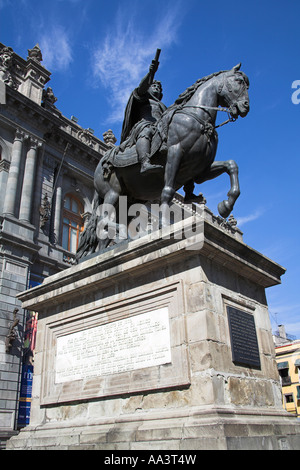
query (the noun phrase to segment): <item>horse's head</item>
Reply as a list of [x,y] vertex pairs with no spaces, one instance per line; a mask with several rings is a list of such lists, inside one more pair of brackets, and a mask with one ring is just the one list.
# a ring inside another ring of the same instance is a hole
[[245,117],[248,113],[250,109],[249,104],[248,87],[249,89],[249,80],[247,76],[240,70],[241,64],[237,64],[232,70],[222,73],[219,77],[218,93],[219,99],[219,105],[228,107],[230,113],[233,118],[237,118],[238,116]]

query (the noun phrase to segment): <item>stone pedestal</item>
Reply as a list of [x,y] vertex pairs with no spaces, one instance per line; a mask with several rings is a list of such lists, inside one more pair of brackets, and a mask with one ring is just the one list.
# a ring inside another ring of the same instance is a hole
[[[206,209],[201,217],[192,217],[163,231],[153,233],[131,242],[125,242],[45,280],[43,284],[20,295],[24,307],[39,312],[38,334],[35,357],[32,406],[30,425],[8,441],[7,449],[92,449],[115,450],[264,449],[300,449],[299,422],[282,409],[280,385],[264,288],[280,283],[284,269],[243,243],[240,232],[221,226]],[[192,233],[196,221],[197,233]]]

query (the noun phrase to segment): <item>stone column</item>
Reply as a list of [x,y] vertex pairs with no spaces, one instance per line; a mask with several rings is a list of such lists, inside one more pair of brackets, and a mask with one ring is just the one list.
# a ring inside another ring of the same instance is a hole
[[5,198],[4,202],[3,213],[9,215],[15,215],[16,206],[16,197],[17,193],[18,183],[22,153],[23,143],[25,136],[23,132],[17,129],[13,146],[9,173],[7,183]]
[[31,223],[31,213],[33,197],[35,185],[35,178],[36,166],[37,152],[38,148],[41,144],[35,139],[31,137],[29,148],[26,159],[24,175],[22,191],[20,209],[19,219]]
[[58,178],[55,196],[55,204],[54,223],[54,227],[55,239],[56,243],[60,243],[61,226],[62,222],[62,217],[61,219],[62,211],[62,177],[61,174]]

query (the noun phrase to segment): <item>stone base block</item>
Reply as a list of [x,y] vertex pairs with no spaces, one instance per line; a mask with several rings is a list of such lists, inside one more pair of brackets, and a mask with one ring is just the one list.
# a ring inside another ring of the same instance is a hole
[[24,307],[39,312],[39,318],[35,356],[30,425],[8,442],[7,449],[56,449],[150,450],[251,449],[300,449],[300,422],[282,409],[280,384],[264,288],[279,283],[284,269],[244,244],[239,236],[214,221],[205,210],[200,219],[192,218],[168,228],[169,233],[150,234],[138,240],[119,245],[45,280],[43,284],[19,295]]
[[146,450],[175,451],[210,450],[300,450],[300,427],[293,418],[282,412],[272,413],[268,410],[235,410],[227,408],[207,408],[188,413],[190,411],[152,413],[130,416],[122,419],[92,420],[82,423],[73,420],[66,423],[50,423],[35,427],[29,426],[20,432],[19,436],[11,439],[7,446],[8,450],[26,449],[37,450],[90,450],[117,451],[128,450],[135,451]]

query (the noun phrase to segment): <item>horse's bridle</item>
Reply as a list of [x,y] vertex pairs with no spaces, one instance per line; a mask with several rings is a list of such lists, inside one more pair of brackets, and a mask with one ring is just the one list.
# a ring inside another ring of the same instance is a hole
[[[212,107],[204,105],[197,106],[185,105],[184,104],[183,108],[197,108],[207,110],[213,110],[219,112],[226,112],[228,116],[228,119],[222,123],[216,126],[214,126],[215,129],[221,127],[226,124],[230,122],[234,122],[238,119],[231,116],[231,110],[232,106],[231,104],[228,108],[218,107]],[[223,81],[219,84],[218,89],[218,94],[220,94],[225,86],[225,84],[230,94],[232,92],[232,88],[230,84],[229,84],[227,80],[230,76],[231,77],[235,75],[231,75],[228,77],[224,77]],[[244,91],[248,88],[245,80],[243,77],[243,86],[241,86],[241,89],[237,97],[236,102],[238,102],[240,97]],[[204,123],[200,118],[196,118],[199,122]],[[192,116],[196,117],[196,114]]]
[[[228,116],[228,119],[222,123],[216,126],[212,126],[216,129],[230,122],[234,122],[238,119],[237,118],[233,118],[230,113],[230,107],[228,108],[216,107],[212,107],[203,105],[197,106],[185,105],[184,104],[183,108],[181,109],[178,110],[178,112],[182,112],[182,109],[184,108],[197,108],[207,110],[213,110],[217,111],[226,112]],[[206,122],[202,120],[195,115],[196,114],[191,113],[192,116],[196,119],[202,124],[205,124]]]

